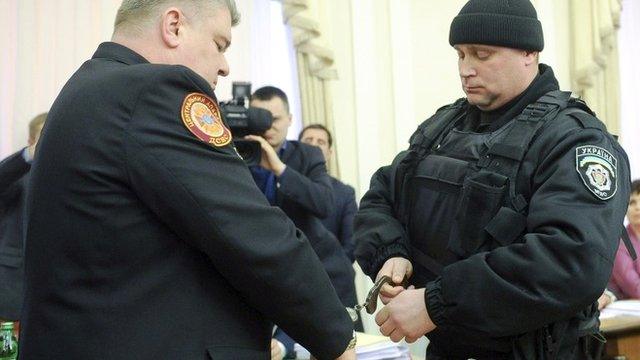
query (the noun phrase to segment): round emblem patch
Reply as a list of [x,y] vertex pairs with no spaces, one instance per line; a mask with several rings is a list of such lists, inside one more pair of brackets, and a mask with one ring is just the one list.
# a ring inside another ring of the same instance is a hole
[[182,120],[186,127],[197,137],[201,140],[217,147],[225,146],[231,142],[232,138],[231,132],[223,123],[219,108],[216,102],[206,95],[199,93],[191,93],[186,96],[183,102],[181,113]]
[[606,150],[600,147],[592,145],[576,147],[576,169],[586,187],[597,197],[602,200],[607,200],[614,196],[617,190],[617,159]]

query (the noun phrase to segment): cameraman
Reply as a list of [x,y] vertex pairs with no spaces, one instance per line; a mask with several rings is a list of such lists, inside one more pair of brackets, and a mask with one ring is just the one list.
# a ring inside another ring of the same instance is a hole
[[[349,260],[335,236],[324,227],[320,219],[327,217],[334,209],[331,181],[326,169],[324,158],[321,151],[316,147],[299,142],[286,140],[287,131],[292,122],[287,95],[276,87],[268,86],[256,90],[251,97],[250,106],[266,109],[271,112],[273,119],[272,127],[261,136],[248,135],[246,139],[261,142],[262,158],[259,166],[251,166],[251,172],[256,183],[271,204],[280,208],[308,238],[317,255],[320,259],[339,297],[345,306],[354,306],[356,301],[353,269]],[[286,348],[286,356],[291,356],[294,342],[278,329],[275,336]]]

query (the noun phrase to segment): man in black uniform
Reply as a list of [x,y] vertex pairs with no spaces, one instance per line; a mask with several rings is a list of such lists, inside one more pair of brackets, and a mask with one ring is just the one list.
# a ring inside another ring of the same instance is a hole
[[535,10],[528,0],[469,0],[451,23],[450,44],[457,50],[460,77],[466,98],[444,107],[420,126],[410,141],[410,148],[376,173],[356,215],[356,256],[363,270],[373,278],[389,275],[396,285],[406,276],[416,289],[387,285],[380,294],[386,305],[375,317],[382,333],[397,341],[403,338],[411,342],[426,334],[430,341],[427,359],[589,359],[585,349],[598,337],[597,300],[608,282],[629,195],[629,172],[627,155],[585,105],[559,89],[551,67],[538,63],[538,52],[543,49],[542,29]]
[[29,173],[42,128],[47,116],[45,112],[33,118],[29,124],[29,131],[28,146],[0,161],[0,295],[0,321],[11,321],[19,319],[23,301],[24,273],[23,251],[24,247],[23,216],[24,212],[25,191]]
[[[272,205],[279,207],[307,237],[312,247],[321,261],[340,299],[345,306],[356,306],[356,297],[354,278],[354,271],[351,263],[334,235],[324,227],[320,219],[325,218],[333,211],[334,203],[331,187],[330,177],[327,172],[323,156],[319,148],[296,141],[286,140],[288,129],[292,122],[287,95],[282,90],[272,86],[265,86],[255,91],[251,97],[251,106],[265,109],[271,112],[273,119],[272,127],[261,136],[250,135],[246,138],[260,142],[262,150],[261,165],[251,167],[251,172],[257,184]],[[292,333],[293,340],[278,328],[274,337],[284,345],[288,357],[293,354],[294,340],[298,340]],[[297,272],[299,268],[291,267],[291,272]]]
[[270,206],[252,180],[250,172],[233,147],[231,134],[220,114],[213,90],[219,77],[229,72],[224,53],[231,41],[231,26],[240,20],[232,0],[124,1],[119,9],[112,42],[101,44],[90,61],[85,62],[67,83],[52,106],[32,172],[27,204],[26,276],[27,280],[20,355],[24,359],[268,359],[272,322],[278,323],[321,359],[355,359],[352,323],[308,241],[282,212]]

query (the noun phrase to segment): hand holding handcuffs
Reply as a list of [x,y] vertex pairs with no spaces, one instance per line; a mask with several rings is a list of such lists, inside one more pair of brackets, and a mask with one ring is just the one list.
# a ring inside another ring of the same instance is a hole
[[369,292],[363,304],[357,304],[354,308],[348,307],[346,308],[348,313],[353,321],[356,322],[358,319],[358,314],[364,307],[368,314],[372,314],[376,311],[377,305],[377,301],[381,288],[386,284],[390,284],[393,286],[401,286],[406,287],[407,280],[406,276],[400,284],[395,284],[392,280],[390,276],[384,275],[377,280],[374,285]]

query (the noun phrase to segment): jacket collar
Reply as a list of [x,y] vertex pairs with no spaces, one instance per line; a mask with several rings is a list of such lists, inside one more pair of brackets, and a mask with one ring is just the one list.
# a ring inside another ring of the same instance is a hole
[[282,148],[283,151],[280,157],[281,160],[286,164],[290,157],[294,151],[298,146],[297,141],[289,140],[285,140],[286,142],[286,146]]
[[111,59],[129,65],[149,63],[149,61],[139,54],[128,48],[124,46],[114,42],[105,42],[101,43],[91,59],[100,59],[98,58]]

